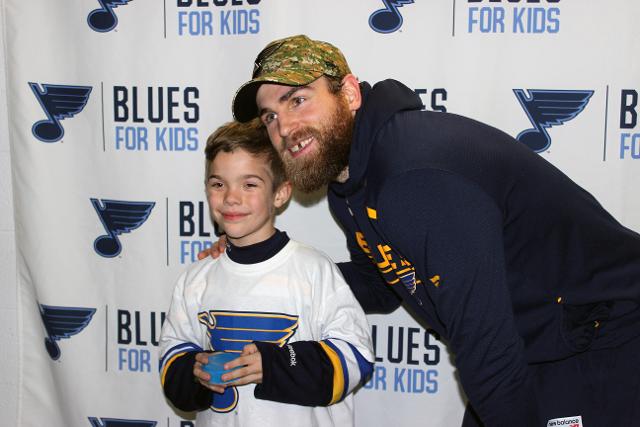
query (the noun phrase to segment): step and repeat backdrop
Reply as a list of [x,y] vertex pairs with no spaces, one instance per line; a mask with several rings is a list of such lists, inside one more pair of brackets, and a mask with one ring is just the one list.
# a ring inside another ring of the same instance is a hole
[[[19,299],[19,426],[193,426],[193,414],[175,412],[163,398],[157,371],[158,338],[177,275],[216,238],[204,197],[204,147],[208,134],[231,119],[230,103],[237,87],[250,78],[255,56],[272,39],[303,33],[342,48],[355,75],[372,83],[391,76],[416,89],[427,109],[469,116],[504,130],[543,156],[596,196],[622,224],[640,231],[640,124],[638,120],[640,80],[640,3],[634,0],[346,0],[341,2],[294,0],[3,0],[8,108],[15,204]],[[456,379],[454,358],[440,337],[401,308],[391,315],[369,316],[376,354],[374,377],[356,394],[357,426],[455,426],[461,423],[465,399]],[[276,223],[293,238],[318,247],[338,262],[348,258],[344,238],[328,211],[323,192],[311,195],[298,194]],[[574,106],[566,115],[553,114],[553,108],[562,103]]]

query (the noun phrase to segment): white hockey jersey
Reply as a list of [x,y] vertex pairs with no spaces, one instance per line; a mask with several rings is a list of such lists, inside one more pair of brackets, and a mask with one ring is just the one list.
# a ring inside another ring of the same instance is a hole
[[[369,328],[365,315],[336,266],[327,256],[314,249],[290,240],[276,255],[266,261],[254,264],[240,264],[231,260],[226,253],[216,260],[208,258],[192,265],[181,275],[175,288],[171,305],[162,329],[160,344],[160,372],[163,385],[173,362],[189,352],[220,350],[240,353],[245,345],[255,341],[271,342],[281,347],[300,341],[319,341],[331,362],[334,373],[331,406],[303,406],[258,399],[254,397],[255,384],[228,388],[224,395],[215,394],[210,409],[199,412],[196,421],[198,426],[331,426],[348,427],[354,424],[352,397],[350,393],[370,371],[374,359]],[[290,363],[295,364],[296,352],[289,346]],[[277,380],[277,371],[265,376]]]

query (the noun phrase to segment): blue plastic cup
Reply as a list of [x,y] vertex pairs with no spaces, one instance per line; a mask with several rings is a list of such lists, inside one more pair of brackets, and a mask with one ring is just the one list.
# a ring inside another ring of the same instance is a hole
[[208,356],[208,363],[203,365],[202,369],[211,376],[209,383],[219,385],[226,384],[233,381],[228,381],[226,382],[222,381],[221,376],[241,367],[239,366],[230,370],[224,370],[223,365],[239,357],[239,354],[223,352],[217,352]]

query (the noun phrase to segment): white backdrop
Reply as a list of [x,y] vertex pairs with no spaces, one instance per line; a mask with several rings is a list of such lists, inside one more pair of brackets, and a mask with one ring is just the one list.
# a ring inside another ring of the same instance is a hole
[[[640,180],[640,124],[637,119],[640,84],[639,30],[640,4],[633,0],[484,1],[480,0],[385,0],[326,2],[306,0],[0,0],[3,15],[4,49],[17,248],[19,345],[17,386],[18,426],[190,426],[190,414],[176,414],[163,399],[157,375],[157,340],[176,277],[213,235],[203,196],[203,150],[207,134],[231,118],[230,102],[238,86],[250,77],[254,56],[271,40],[301,32],[340,46],[358,78],[371,82],[392,76],[420,92],[427,109],[454,112],[487,122],[514,136],[536,127],[550,145],[540,153],[591,192],[626,226],[640,231],[638,187]],[[358,426],[406,425],[459,426],[465,404],[445,345],[401,309],[389,316],[370,316],[378,361],[372,381],[356,394]],[[322,193],[296,197],[276,224],[294,238],[320,248],[337,261],[347,259],[344,237],[328,213]],[[586,104],[567,119],[549,125],[517,98],[516,92],[585,96]],[[136,211],[126,226],[104,212],[114,208]],[[95,243],[101,235],[110,246]]]

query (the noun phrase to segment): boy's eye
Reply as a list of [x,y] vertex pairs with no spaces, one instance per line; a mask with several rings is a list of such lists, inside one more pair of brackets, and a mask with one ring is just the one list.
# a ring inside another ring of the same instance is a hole
[[254,188],[258,187],[258,184],[256,183],[251,182],[247,182],[246,184],[245,182],[245,187],[248,188]]
[[221,182],[213,181],[209,183],[209,187],[216,189],[222,188],[223,184]]

